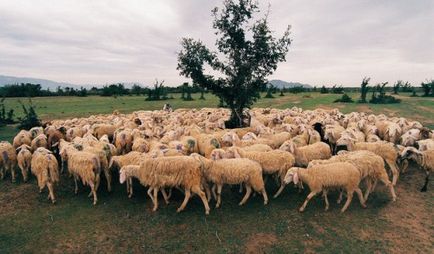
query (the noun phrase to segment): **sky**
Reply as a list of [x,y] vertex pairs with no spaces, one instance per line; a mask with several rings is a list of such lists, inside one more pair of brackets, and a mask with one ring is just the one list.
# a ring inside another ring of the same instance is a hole
[[[172,86],[189,80],[180,76],[177,70],[177,53],[180,49],[180,41],[183,36],[202,40],[212,49],[216,38],[212,29],[211,8],[222,5],[222,0],[136,0],[0,0],[0,75],[40,78],[77,84],[104,84],[116,82],[139,82],[151,85],[156,78]],[[269,22],[276,36],[281,36],[288,25],[292,25],[291,32],[292,43],[285,62],[279,64],[277,71],[269,78],[318,85],[331,85],[358,86],[364,76],[370,76],[373,83],[386,82],[393,83],[398,79],[418,84],[428,79],[434,79],[434,0],[346,0],[274,0],[260,1],[260,6],[264,12],[270,4]],[[263,17],[264,13],[257,16]]]

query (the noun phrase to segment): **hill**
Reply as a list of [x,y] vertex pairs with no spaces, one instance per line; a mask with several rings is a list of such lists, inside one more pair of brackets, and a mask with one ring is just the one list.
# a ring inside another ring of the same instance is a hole
[[63,82],[59,82],[45,79],[32,78],[26,77],[20,77],[8,76],[0,75],[0,86],[2,86],[10,84],[30,83],[35,84],[40,84],[43,89],[47,89],[54,90],[58,87],[71,87],[79,89],[82,86]]
[[270,84],[277,88],[281,89],[282,88],[288,88],[297,87],[301,86],[305,88],[312,88],[312,86],[307,84],[304,84],[296,82],[288,82],[281,80],[273,80],[269,81],[269,85]]

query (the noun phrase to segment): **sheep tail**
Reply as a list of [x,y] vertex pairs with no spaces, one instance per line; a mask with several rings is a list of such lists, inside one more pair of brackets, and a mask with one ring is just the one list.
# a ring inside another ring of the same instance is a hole
[[60,181],[59,180],[59,173],[57,165],[57,162],[52,160],[52,157],[49,155],[47,155],[48,165],[48,169],[50,178],[53,183]]
[[3,151],[2,154],[2,158],[5,164],[9,161],[9,156],[7,152],[8,151]]
[[101,167],[99,161],[95,156],[92,160],[92,161],[94,165],[94,171],[95,175],[100,173],[101,169]]

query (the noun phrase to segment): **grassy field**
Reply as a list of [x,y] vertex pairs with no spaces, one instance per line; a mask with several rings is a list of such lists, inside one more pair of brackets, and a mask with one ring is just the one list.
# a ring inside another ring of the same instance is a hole
[[[225,187],[222,194],[222,208],[212,209],[210,216],[205,216],[203,207],[198,197],[193,197],[184,212],[177,214],[175,209],[181,204],[183,197],[181,193],[175,192],[170,204],[166,206],[160,198],[160,210],[154,214],[151,210],[151,201],[145,195],[146,189],[135,183],[135,197],[128,199],[124,185],[115,184],[113,193],[106,193],[104,180],[99,192],[99,203],[93,208],[86,188],[81,187],[78,195],[73,195],[73,181],[63,174],[61,184],[56,188],[58,204],[53,205],[46,199],[47,193],[39,194],[35,178],[28,183],[10,183],[10,178],[0,182],[0,253],[93,253],[97,252],[122,253],[165,253],[169,252],[182,253],[188,252],[199,253],[317,253],[431,253],[434,249],[434,215],[433,211],[434,197],[432,183],[426,193],[419,192],[424,176],[422,171],[413,166],[401,177],[396,190],[399,199],[394,203],[381,183],[370,197],[367,209],[361,208],[356,196],[347,212],[341,214],[335,201],[337,197],[335,192],[330,196],[331,206],[329,212],[324,212],[324,201],[319,197],[314,197],[303,214],[297,210],[307,194],[307,190],[300,194],[290,185],[279,198],[270,200],[269,205],[263,206],[261,197],[252,197],[243,208],[237,205],[242,197],[237,188]],[[417,120],[434,128],[434,99],[402,97],[404,103],[391,105],[351,104],[331,104],[340,95],[323,95],[309,93],[259,100],[255,106],[283,108],[297,106],[307,109],[339,107],[342,112],[362,111],[402,116]],[[82,116],[99,113],[110,113],[116,109],[126,114],[135,110],[160,109],[165,102],[145,102],[143,97],[122,97],[114,98],[92,97],[83,98],[68,97],[64,98],[33,98],[37,111],[44,120]],[[207,101],[184,102],[178,99],[168,101],[176,108],[183,107],[195,108],[216,106],[219,100],[207,94]],[[16,131],[11,125],[0,129],[0,140],[10,140]],[[17,99],[6,99],[6,105],[20,111]],[[275,184],[269,180],[267,190],[270,197],[276,190]]]

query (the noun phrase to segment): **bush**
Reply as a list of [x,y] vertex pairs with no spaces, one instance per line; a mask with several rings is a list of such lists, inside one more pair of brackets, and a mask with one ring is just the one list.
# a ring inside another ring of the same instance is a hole
[[14,122],[13,118],[14,116],[14,110],[12,109],[11,108],[8,112],[6,109],[4,103],[5,98],[2,98],[0,101],[0,126],[3,126],[7,124],[13,124]]
[[24,116],[23,118],[18,118],[19,122],[20,122],[18,126],[19,129],[24,129],[28,130],[34,127],[42,125],[40,120],[34,108],[35,108],[30,99],[29,100],[29,105],[27,108],[20,100],[19,102],[23,108]]
[[327,94],[328,93],[328,89],[324,86],[322,86],[320,90],[320,93],[323,94]]
[[352,103],[354,102],[352,98],[346,94],[343,94],[342,97],[335,100],[334,103]]

